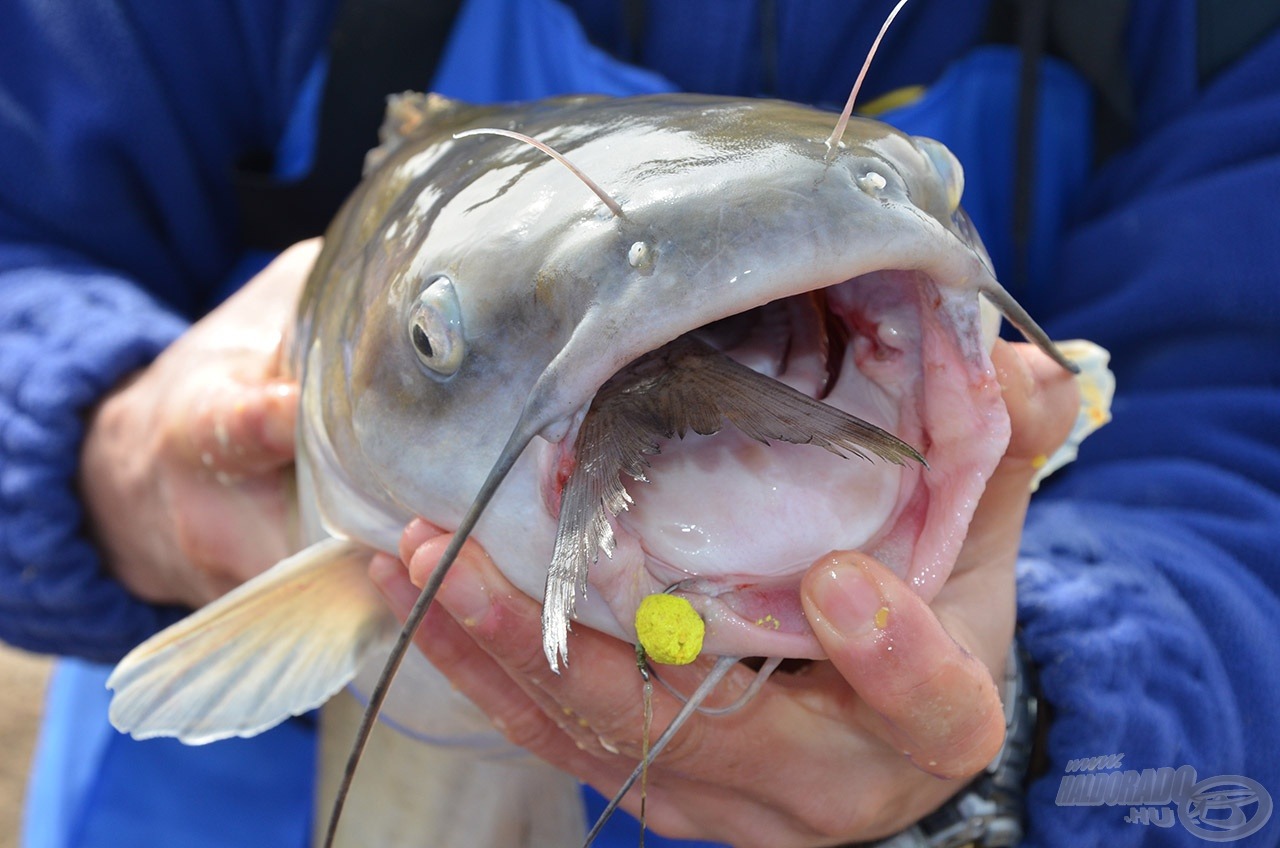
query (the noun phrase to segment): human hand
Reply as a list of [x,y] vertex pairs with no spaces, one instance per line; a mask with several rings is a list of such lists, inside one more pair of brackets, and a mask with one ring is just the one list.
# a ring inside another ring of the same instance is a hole
[[189,329],[146,368],[136,373],[103,400],[91,416],[81,456],[80,483],[92,530],[110,572],[138,597],[152,602],[202,606],[287,555],[293,500],[291,479],[299,388],[285,372],[285,342],[305,280],[319,250],[319,238],[292,246],[219,307]]
[[[648,772],[647,822],[662,834],[749,846],[822,845],[875,838],[901,830],[936,808],[993,758],[1004,736],[1003,711],[993,678],[1002,675],[1014,625],[1014,565],[1036,457],[1050,452],[1065,438],[1076,413],[1076,393],[1070,377],[1033,347],[998,343],[993,355],[1014,429],[1008,451],[988,485],[951,578],[930,606],[883,565],[858,552],[836,552],[816,562],[802,582],[802,599],[810,622],[830,658],[791,674],[776,673],[751,703],[729,716],[692,718]],[[573,663],[558,676],[549,672],[541,647],[539,605],[509,584],[478,545],[468,543],[416,638],[419,648],[515,742],[610,795],[622,783],[641,755],[642,704],[633,647],[591,630],[574,631]],[[370,572],[402,619],[450,537],[419,521],[406,530],[400,548],[412,582],[396,559],[376,558]],[[690,692],[708,665],[704,660],[685,668],[662,667],[662,676],[683,691]],[[659,687],[653,699],[655,737],[681,705]],[[739,666],[721,687],[741,692],[754,673]],[[623,807],[636,811],[638,794],[633,791]]]

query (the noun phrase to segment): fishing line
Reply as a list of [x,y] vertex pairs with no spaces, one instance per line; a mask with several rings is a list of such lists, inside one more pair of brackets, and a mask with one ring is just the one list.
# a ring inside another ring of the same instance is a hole
[[[696,709],[700,715],[718,717],[731,714],[741,709],[757,695],[772,673],[780,666],[784,659],[780,657],[767,658],[758,670],[756,675],[746,690],[732,703],[723,707],[710,707],[700,706]],[[664,686],[666,690],[682,703],[688,703],[689,697],[680,692],[651,665],[646,665],[647,671]]]
[[427,581],[401,629],[370,697],[359,727],[336,794],[322,848],[332,848],[340,819],[360,760],[394,678],[412,642],[412,638],[421,624],[443,581],[477,522],[498,488],[534,436],[518,425],[456,530],[453,537]]
[[646,829],[647,777],[653,714],[653,696],[654,690],[652,680],[653,676],[642,647],[637,646],[637,658],[639,671],[643,680],[642,695],[643,711],[642,734],[642,754],[641,761],[643,769],[640,781],[640,800],[639,823],[640,828],[638,848],[644,848],[644,837]]
[[589,848],[618,807],[623,797],[646,772],[649,765],[658,755],[714,689],[739,661],[739,657],[720,657],[702,682],[672,721],[650,748],[642,760],[611,799],[594,824],[585,839],[582,848]]

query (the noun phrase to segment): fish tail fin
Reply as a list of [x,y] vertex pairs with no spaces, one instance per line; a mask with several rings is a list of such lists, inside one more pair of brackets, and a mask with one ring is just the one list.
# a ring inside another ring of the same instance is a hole
[[369,651],[395,633],[395,621],[364,574],[372,550],[354,543],[330,539],[308,547],[136,647],[117,666],[106,683],[114,692],[108,716],[115,727],[139,739],[168,735],[189,744],[201,744],[233,736],[253,736],[290,717],[318,707],[350,680]]

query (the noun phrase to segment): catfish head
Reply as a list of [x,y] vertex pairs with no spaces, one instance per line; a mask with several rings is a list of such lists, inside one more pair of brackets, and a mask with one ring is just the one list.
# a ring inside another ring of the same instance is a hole
[[[684,95],[623,99],[571,98],[512,108],[473,108],[435,97],[406,95],[395,102],[367,178],[332,226],[304,302],[297,349],[305,405],[300,446],[316,496],[315,520],[330,534],[394,551],[402,526],[415,514],[446,528],[470,528],[514,585],[540,598],[555,551],[564,487],[578,463],[578,433],[601,386],[627,379],[632,362],[684,337],[913,446],[923,461],[840,460],[807,444],[765,444],[733,427],[663,443],[640,480],[624,480],[630,506],[606,517],[613,545],[589,567],[587,591],[548,619],[553,631],[560,615],[634,642],[633,615],[641,597],[675,586],[707,621],[706,652],[728,656],[821,657],[797,597],[800,578],[813,561],[830,550],[859,549],[878,558],[931,600],[951,572],[976,504],[1009,439],[1009,421],[988,352],[1001,311],[1065,366],[1070,367],[995,279],[988,256],[962,208],[962,167],[940,143],[855,118],[834,148],[825,143],[835,116],[790,103]],[[613,210],[564,166],[531,146],[495,134],[458,134],[483,127],[519,132],[558,150],[613,200]],[[732,399],[693,392],[681,400],[695,417],[704,401],[733,405]],[[551,664],[567,650],[562,633],[547,635]]]

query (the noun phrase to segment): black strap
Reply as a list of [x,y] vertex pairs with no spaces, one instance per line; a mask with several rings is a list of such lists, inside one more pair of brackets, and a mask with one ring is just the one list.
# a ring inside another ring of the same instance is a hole
[[[1124,39],[1129,10],[1128,0],[993,0],[988,20],[987,41],[1019,45],[1026,60],[1029,50],[1037,57],[1044,52],[1070,63],[1091,85],[1095,94],[1095,151],[1099,161],[1123,146],[1131,132],[1133,119],[1132,88],[1128,72]],[[1038,47],[1028,42],[1029,30],[1043,42]],[[1028,22],[1033,18],[1041,18],[1039,22]]]
[[1280,26],[1280,0],[1199,0],[1197,10],[1198,15],[1197,28],[1198,71],[1200,83],[1204,83],[1244,54],[1267,35]]
[[642,63],[644,40],[647,32],[648,16],[647,0],[621,0],[621,11],[627,50],[627,54],[617,57],[626,61],[637,64]]
[[365,153],[376,145],[387,94],[424,87],[430,82],[448,39],[461,0],[342,0],[329,43],[329,68],[321,103],[314,162],[310,173],[298,182],[282,183],[270,177],[270,154],[246,158],[235,175],[241,213],[244,246],[278,251],[299,240],[321,234],[341,204],[360,179]]
[[1040,63],[1047,44],[1050,0],[1027,0],[1023,5],[1023,12],[1018,21],[1018,43],[1020,55],[1018,102],[1016,115],[1015,166],[1013,212],[1014,284],[1025,289],[1029,276],[1030,241],[1034,216],[1034,177],[1036,170],[1036,134]]
[[1028,284],[1030,239],[1034,223],[1035,136],[1041,59],[1047,52],[1072,64],[1095,90],[1095,161],[1100,161],[1121,147],[1130,135],[1133,118],[1131,89],[1125,58],[1123,37],[1128,16],[1128,0],[993,0],[988,18],[987,41],[1017,44],[1021,56],[1016,127],[1012,238],[1014,252],[1013,289],[1023,288]]
[[[1123,147],[1131,136],[1134,119],[1133,94],[1125,57],[1125,38],[1128,19],[1128,0],[993,0],[988,20],[987,41],[1017,44],[1021,54],[1016,151],[1013,238],[1015,254],[1014,287],[1026,284],[1029,241],[1033,223],[1035,117],[1040,59],[1047,52],[1068,62],[1090,83],[1095,95],[1094,161],[1101,162]],[[1260,40],[1280,26],[1280,0],[1199,0],[1197,6],[1197,72],[1202,84],[1243,55]]]

